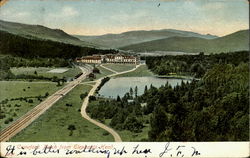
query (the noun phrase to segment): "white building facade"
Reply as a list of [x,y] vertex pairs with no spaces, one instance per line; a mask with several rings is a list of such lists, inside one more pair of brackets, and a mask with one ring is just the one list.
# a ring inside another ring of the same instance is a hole
[[98,55],[86,56],[81,58],[77,58],[76,60],[77,62],[90,63],[97,64],[106,63],[123,64],[139,64],[140,62],[140,57],[136,56],[133,56],[121,54],[108,54],[106,55]]

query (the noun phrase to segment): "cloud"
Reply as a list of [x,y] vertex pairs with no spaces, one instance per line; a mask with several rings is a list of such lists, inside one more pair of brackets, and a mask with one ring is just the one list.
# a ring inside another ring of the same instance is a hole
[[79,13],[75,8],[67,6],[63,7],[60,11],[59,9],[59,12],[50,12],[48,15],[49,18],[71,18],[75,16],[79,15]]
[[78,15],[78,11],[71,7],[66,7],[62,8],[62,13],[61,11],[62,15],[67,16],[73,16]]
[[204,7],[203,5],[204,9],[210,10],[214,10],[223,9],[225,6],[225,2],[217,2],[219,1],[215,2],[205,3]]
[[0,17],[4,19],[6,19],[6,17],[11,20],[14,21],[22,20],[27,19],[29,19],[31,15],[29,12],[23,11],[19,11],[12,9],[8,10],[2,10],[0,13]]
[[122,22],[130,20],[134,20],[138,19],[143,18],[147,15],[146,12],[142,11],[138,11],[132,14],[134,15],[132,17],[131,14],[125,13],[118,13],[112,16],[110,16],[110,19],[118,21],[124,21]]

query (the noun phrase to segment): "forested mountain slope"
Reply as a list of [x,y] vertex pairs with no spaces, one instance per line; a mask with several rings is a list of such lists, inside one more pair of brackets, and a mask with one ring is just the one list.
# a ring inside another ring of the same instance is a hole
[[229,52],[236,51],[249,50],[249,30],[243,30],[231,34],[229,35],[213,39],[207,39],[195,37],[174,37],[162,39],[146,42],[135,44],[129,46],[121,47],[121,49],[126,50],[130,50],[138,52],[155,51],[173,51],[190,52],[194,53],[201,52],[205,52],[206,54],[213,53]]

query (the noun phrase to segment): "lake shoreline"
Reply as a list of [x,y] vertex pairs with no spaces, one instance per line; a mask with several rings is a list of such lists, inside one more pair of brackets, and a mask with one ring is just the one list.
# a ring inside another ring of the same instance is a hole
[[171,75],[154,75],[154,77],[159,78],[172,79],[187,79],[189,80],[198,79],[191,76],[185,76]]
[[100,89],[99,94],[102,96],[109,98],[116,98],[119,94],[119,96],[123,96],[128,92],[130,92],[130,88],[132,88],[134,90],[135,87],[137,87],[137,95],[140,95],[144,93],[145,87],[145,86],[149,87],[152,85],[157,88],[158,88],[166,84],[167,83],[173,87],[174,87],[181,84],[183,81],[186,82],[190,82],[191,80],[192,79],[180,78],[182,79],[170,78],[160,78],[153,76],[149,76],[151,77],[126,77],[112,78]]

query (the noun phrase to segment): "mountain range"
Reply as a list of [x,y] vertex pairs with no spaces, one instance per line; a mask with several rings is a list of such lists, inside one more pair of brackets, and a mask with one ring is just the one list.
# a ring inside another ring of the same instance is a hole
[[129,50],[133,52],[139,52],[170,51],[175,51],[193,53],[201,52],[210,53],[215,53],[235,51],[245,50],[249,50],[249,30],[243,30],[221,37],[213,35],[207,34],[206,35],[188,31],[169,29],[158,30],[144,31],[146,30],[131,31],[118,34],[109,34],[97,36],[92,36],[72,35],[68,34],[62,30],[58,29],[53,29],[40,25],[31,25],[19,23],[0,20],[0,31],[3,31],[26,38],[40,40],[48,40],[63,43],[75,45],[83,47],[92,47],[102,49],[107,49],[114,48],[127,51]]
[[40,25],[31,25],[13,22],[11,22],[0,20],[0,29],[1,31],[5,31],[13,34],[28,38],[35,39],[41,39],[54,41],[59,42],[76,45],[81,46],[98,47],[98,46],[88,42],[82,41],[79,39],[66,33],[62,30],[58,29],[53,29]]
[[125,32],[120,34],[108,34],[97,36],[91,36],[73,35],[76,37],[84,41],[87,41],[105,47],[117,48],[127,46],[132,44],[136,44],[140,43],[145,42],[162,39],[173,37],[197,37],[207,39],[213,39],[218,37],[210,34],[204,35],[188,31],[184,31],[171,29],[164,29],[162,30],[154,30],[148,31],[142,30]]
[[211,53],[215,53],[228,52],[245,50],[249,50],[249,30],[243,30],[221,37],[211,39],[207,39],[198,37],[176,37],[178,36],[173,37],[156,40],[134,44],[128,46],[122,47],[119,49],[125,50],[129,50],[137,52],[154,51],[174,51],[191,52],[193,53],[204,52],[208,54]]

